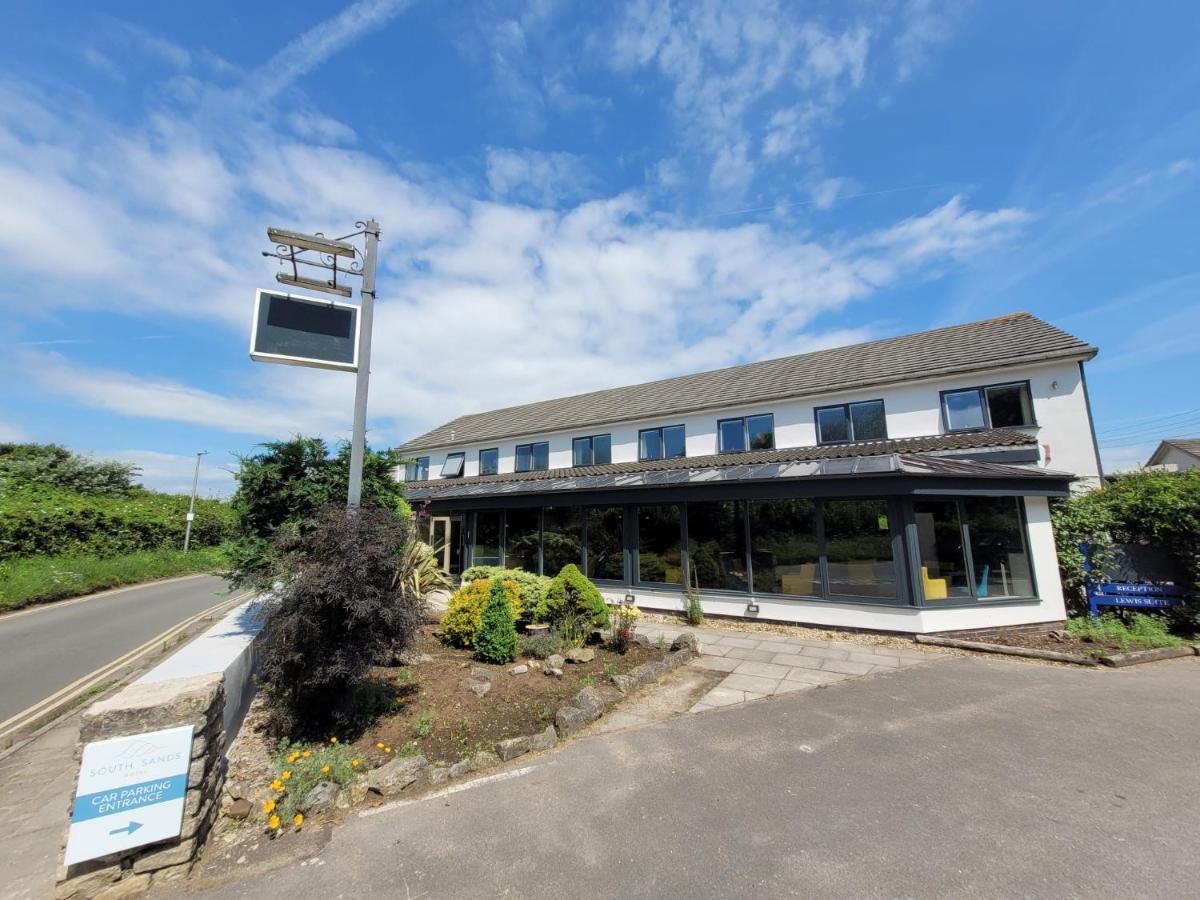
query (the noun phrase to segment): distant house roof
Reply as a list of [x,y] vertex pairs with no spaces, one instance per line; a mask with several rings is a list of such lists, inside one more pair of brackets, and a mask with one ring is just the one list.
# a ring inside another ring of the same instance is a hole
[[1025,312],[988,320],[814,352],[461,416],[403,444],[401,452],[489,441],[607,423],[676,415],[701,409],[831,393],[912,378],[949,374],[990,367],[1068,358],[1093,358],[1096,348]]
[[[940,453],[963,453],[976,450],[1036,449],[1036,439],[1024,433],[998,429],[989,431],[938,435],[923,437],[719,454],[709,456],[632,462],[410,482],[406,486],[406,496],[411,500],[450,498],[456,496],[485,496],[537,490],[540,483],[553,482],[563,483],[606,478],[614,481],[613,487],[636,486],[614,480],[645,475],[650,478],[660,473],[692,473],[737,468],[742,470],[762,467],[765,472],[782,464],[876,459],[883,457],[932,460]],[[1016,471],[1033,478],[1047,470],[1002,466],[1006,474]],[[870,466],[861,466],[862,471],[884,471]],[[1053,473],[1055,477],[1069,479],[1069,475]],[[979,470],[986,474],[986,465]],[[960,458],[956,462],[971,462]]]
[[1146,465],[1157,465],[1161,463],[1168,449],[1172,448],[1192,456],[1200,461],[1200,438],[1181,438],[1161,441],[1158,447],[1148,461]]

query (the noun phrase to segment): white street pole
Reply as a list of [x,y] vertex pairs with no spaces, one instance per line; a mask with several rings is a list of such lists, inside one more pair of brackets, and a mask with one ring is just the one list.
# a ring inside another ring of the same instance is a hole
[[190,535],[194,518],[194,507],[197,491],[198,481],[201,459],[208,451],[198,451],[196,455],[196,459],[189,507],[186,519],[185,537],[184,541],[183,550],[185,554],[189,551]]
[[356,382],[347,507],[352,514],[360,505],[365,446],[366,416],[370,370],[373,309],[375,298],[376,264],[380,227],[374,219],[369,219],[364,226],[365,246],[362,272],[358,369],[356,375]]

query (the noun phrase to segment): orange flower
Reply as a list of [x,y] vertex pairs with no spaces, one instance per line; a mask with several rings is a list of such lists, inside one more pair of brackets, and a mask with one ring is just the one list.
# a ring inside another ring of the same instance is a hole
[[279,828],[280,824],[280,820],[278,815],[272,815],[268,821],[268,826],[271,830],[275,830]]
[[336,737],[331,737],[330,739],[330,743],[333,744],[337,744],[338,742],[338,738]]
[[294,825],[298,828],[303,824],[304,818],[303,814],[297,813],[294,817]]
[[311,756],[311,752],[306,750],[302,752],[301,756],[304,758],[308,758]]
[[382,750],[386,747],[383,743],[377,743],[376,746],[377,749]]
[[276,801],[273,799],[268,799],[263,805],[263,811],[268,814],[272,813],[275,809],[276,805]]

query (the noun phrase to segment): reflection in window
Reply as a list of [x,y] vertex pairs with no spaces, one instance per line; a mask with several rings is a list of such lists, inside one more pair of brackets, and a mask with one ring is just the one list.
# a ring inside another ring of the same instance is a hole
[[606,434],[577,438],[573,439],[573,465],[577,467],[606,464],[611,463],[611,436]]
[[493,475],[498,473],[498,448],[492,448],[490,449],[484,449],[479,451],[479,475]]
[[685,436],[685,427],[681,425],[650,429],[644,429],[639,432],[639,460],[647,460],[681,458],[686,455]]
[[817,435],[819,444],[876,440],[882,440],[887,438],[885,411],[882,399],[818,408],[816,412]]
[[738,452],[748,450],[774,449],[774,433],[773,414],[760,414],[751,416],[722,420],[718,421],[718,448],[720,453]]
[[749,508],[754,592],[802,596],[821,596],[815,502],[808,499],[750,501]]
[[463,472],[465,457],[465,453],[453,453],[447,455],[440,475],[444,478],[460,477]]
[[582,510],[579,506],[569,507],[549,507],[544,510],[542,551],[543,557],[543,574],[550,576],[556,576],[563,567],[569,564],[582,565],[583,530]]
[[749,590],[749,579],[746,563],[746,546],[744,522],[744,508],[741,501],[689,502],[687,509],[690,580],[692,586],[701,589],[744,591]]
[[963,507],[976,583],[976,597],[981,600],[1009,596],[1034,597],[1033,579],[1024,537],[1024,528],[1019,509],[1020,497],[977,497],[963,500]]
[[540,471],[548,469],[548,441],[528,444],[517,445],[515,452],[515,471],[519,472],[530,471]]
[[1035,424],[1031,395],[1028,382],[1017,382],[945,392],[941,395],[947,429],[951,431],[990,428],[1023,427]]
[[638,580],[642,582],[673,584],[682,584],[681,526],[680,507],[672,505],[638,507]]
[[921,568],[919,573],[926,600],[932,601],[972,596],[968,577],[957,500],[928,500],[914,502],[914,512]]
[[405,468],[405,481],[410,482],[428,480],[429,458],[428,456],[416,458],[413,462],[406,463]]
[[950,392],[943,395],[943,401],[948,429],[952,431],[985,428],[985,422],[982,401],[979,390],[973,390]]
[[480,511],[475,514],[476,529],[472,561],[474,565],[500,565],[500,540],[502,511]]
[[539,573],[539,548],[540,538],[539,527],[540,509],[536,508],[517,508],[509,509],[506,514],[505,543],[505,565],[509,568],[519,568],[535,574]]
[[619,507],[589,508],[585,511],[587,531],[586,575],[591,579],[624,581],[625,575],[623,545],[623,509]]
[[886,500],[831,500],[823,503],[829,590],[830,594],[892,598],[898,595]]

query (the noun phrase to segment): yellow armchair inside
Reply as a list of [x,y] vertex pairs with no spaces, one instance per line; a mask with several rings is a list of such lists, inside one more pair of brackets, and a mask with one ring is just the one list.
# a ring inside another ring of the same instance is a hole
[[930,600],[946,599],[948,596],[948,585],[949,579],[945,578],[930,578],[928,572],[928,567],[922,565],[921,570],[925,599]]

